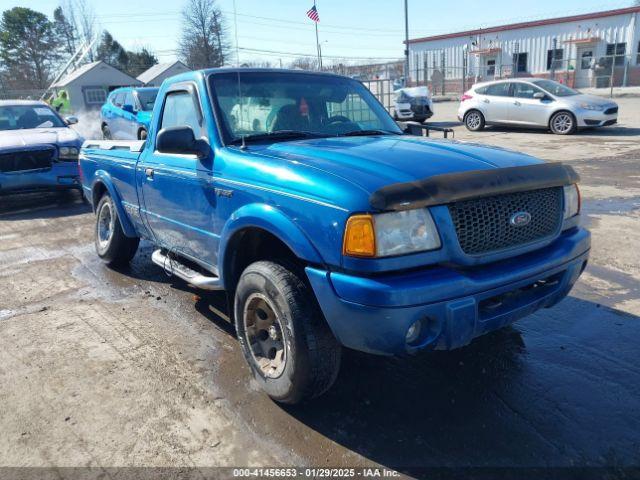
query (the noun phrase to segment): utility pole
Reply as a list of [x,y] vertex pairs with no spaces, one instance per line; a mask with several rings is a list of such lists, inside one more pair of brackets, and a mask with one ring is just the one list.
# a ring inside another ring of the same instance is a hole
[[404,83],[406,87],[408,84],[410,71],[409,60],[409,31],[408,8],[408,0],[404,0],[405,18],[405,78]]
[[[318,22],[314,21],[315,28],[316,40],[318,56],[318,69],[322,71],[322,60],[321,47],[319,42],[318,29]],[[316,0],[314,0],[314,7],[317,11],[316,3]]]

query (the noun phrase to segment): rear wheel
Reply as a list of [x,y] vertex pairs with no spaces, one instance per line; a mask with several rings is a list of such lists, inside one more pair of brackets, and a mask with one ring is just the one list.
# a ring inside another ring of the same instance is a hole
[[464,119],[464,123],[467,129],[471,131],[478,131],[482,130],[485,126],[485,120],[484,116],[480,111],[476,110],[471,110],[465,114]]
[[106,124],[102,126],[102,135],[104,140],[110,140],[112,139],[112,135],[109,127]]
[[234,307],[236,330],[242,350],[255,378],[265,392],[276,401],[291,404],[297,403],[304,399],[319,396],[331,387],[335,380],[340,366],[341,349],[325,321],[309,288],[296,273],[280,264],[267,261],[258,261],[248,266],[242,274],[236,289]]
[[109,194],[105,194],[99,201],[96,211],[95,240],[95,246],[98,256],[107,264],[113,266],[127,265],[134,256],[137,250],[139,243],[139,238],[135,238],[127,237],[124,233],[113,201]]
[[551,118],[549,126],[551,130],[554,134],[561,135],[567,135],[575,133],[577,129],[577,123],[575,118],[573,114],[567,111],[562,111],[554,114]]

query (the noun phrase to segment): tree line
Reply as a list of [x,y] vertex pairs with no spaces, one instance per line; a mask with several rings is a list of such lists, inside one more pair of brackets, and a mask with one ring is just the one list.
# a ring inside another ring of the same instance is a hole
[[[7,90],[27,90],[47,88],[60,70],[81,46],[90,43],[98,31],[96,16],[88,0],[65,0],[55,9],[51,18],[41,12],[25,7],[16,7],[3,12],[0,21],[0,86]],[[187,0],[183,9],[181,35],[177,48],[178,55],[191,69],[198,69],[222,66],[228,61],[229,46],[226,27],[221,11],[214,0]],[[99,40],[86,57],[86,61],[101,60],[135,77],[159,61],[150,49],[127,50],[106,30],[101,32]]]

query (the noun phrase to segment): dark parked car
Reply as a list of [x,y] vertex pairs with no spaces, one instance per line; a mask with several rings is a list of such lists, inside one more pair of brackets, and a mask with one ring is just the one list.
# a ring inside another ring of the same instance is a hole
[[156,97],[158,92],[158,88],[127,88],[115,89],[108,97],[106,102],[101,109],[101,128],[104,139],[142,140],[146,138]]
[[77,123],[77,118],[71,116],[64,119],[47,104],[39,101],[4,100],[0,102],[0,194],[20,191],[70,189],[80,189],[78,165],[78,156],[83,140],[69,125]]

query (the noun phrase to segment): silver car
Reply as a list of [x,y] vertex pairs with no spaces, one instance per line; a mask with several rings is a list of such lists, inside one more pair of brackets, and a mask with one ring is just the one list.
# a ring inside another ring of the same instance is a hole
[[458,112],[458,117],[470,131],[481,131],[485,125],[503,125],[550,129],[553,133],[563,135],[575,133],[578,129],[607,126],[617,123],[618,106],[615,102],[596,96],[583,94],[555,81],[535,78],[523,78],[519,79],[493,81],[476,84],[462,96]]

